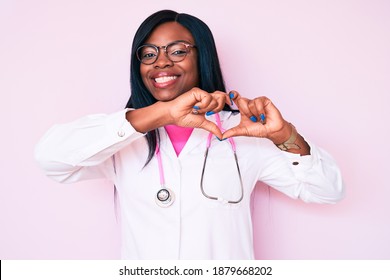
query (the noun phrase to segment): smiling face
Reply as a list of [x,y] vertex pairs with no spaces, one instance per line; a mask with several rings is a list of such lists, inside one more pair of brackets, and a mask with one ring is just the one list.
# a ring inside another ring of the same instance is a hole
[[[170,61],[166,55],[163,48],[161,48],[156,62],[150,65],[140,64],[140,71],[143,82],[154,98],[160,101],[167,101],[172,100],[183,93],[198,85],[199,79],[197,63],[197,53],[195,48],[190,48],[188,53],[184,60],[177,62]],[[195,44],[192,34],[183,26],[176,22],[168,22],[160,25],[154,30],[144,44],[152,44],[158,46],[165,46],[175,41],[184,41],[192,45]]]

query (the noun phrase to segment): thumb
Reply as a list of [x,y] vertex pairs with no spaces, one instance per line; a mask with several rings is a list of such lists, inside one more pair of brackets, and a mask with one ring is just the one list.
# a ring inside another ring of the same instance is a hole
[[205,119],[201,124],[199,127],[210,132],[220,139],[222,139],[222,133],[221,131],[216,124],[210,121]]
[[222,136],[223,138],[221,139],[224,139],[236,136],[244,136],[248,134],[246,129],[243,127],[236,126],[236,127],[231,128],[225,131]]

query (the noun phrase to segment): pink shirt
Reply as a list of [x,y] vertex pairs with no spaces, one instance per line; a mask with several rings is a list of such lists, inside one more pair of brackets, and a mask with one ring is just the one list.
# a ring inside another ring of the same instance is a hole
[[175,151],[178,157],[184,147],[190,136],[193,130],[193,128],[187,127],[182,127],[174,125],[166,125],[165,128],[174,148]]

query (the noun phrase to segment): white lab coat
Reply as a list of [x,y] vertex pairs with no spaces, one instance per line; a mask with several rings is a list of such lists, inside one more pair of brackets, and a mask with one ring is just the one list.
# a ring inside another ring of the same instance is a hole
[[[244,197],[241,203],[234,205],[208,199],[201,194],[200,181],[208,132],[201,129],[195,129],[178,157],[164,129],[160,127],[161,141],[160,146],[166,185],[175,192],[176,199],[172,206],[165,208],[158,207],[155,201],[156,192],[161,188],[158,165],[156,157],[144,168],[148,149],[143,134],[137,132],[124,117],[128,109],[109,115],[94,115],[85,117],[74,122],[55,126],[49,130],[36,147],[36,158],[48,176],[60,182],[69,183],[87,179],[107,178],[115,184],[120,204],[122,224],[122,258],[127,259],[254,259],[250,202],[250,197],[256,182],[261,181],[293,198],[299,198],[307,202],[334,203],[343,197],[343,185],[339,169],[332,158],[325,152],[311,144],[311,156],[302,156],[281,151],[267,139],[247,137],[234,137],[244,186]],[[220,141],[213,136],[204,177],[204,189],[208,194],[234,200],[240,196],[239,177],[229,141]],[[229,112],[220,112],[222,126],[226,129],[238,124],[240,117]]]

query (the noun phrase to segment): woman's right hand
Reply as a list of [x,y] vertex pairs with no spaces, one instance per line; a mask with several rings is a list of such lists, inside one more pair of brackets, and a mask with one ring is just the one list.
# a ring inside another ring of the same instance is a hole
[[219,138],[222,139],[222,133],[215,123],[206,119],[205,114],[209,112],[216,113],[220,112],[224,107],[226,103],[230,104],[230,99],[226,93],[219,91],[209,93],[198,88],[194,88],[189,91],[182,94],[173,100],[168,102],[169,104],[169,114],[171,119],[171,123],[179,126],[186,127],[202,128],[212,133]]
[[172,100],[164,102],[160,101],[150,106],[134,110],[128,111],[126,115],[126,118],[137,131],[144,133],[165,125],[172,124],[184,127],[191,127],[204,129],[212,133],[219,138],[222,139],[222,133],[216,124],[206,119],[204,115],[208,112],[218,113],[222,110],[226,103],[230,105],[230,99],[226,93],[219,91],[209,93],[198,88],[192,88],[192,89],[184,93]]

